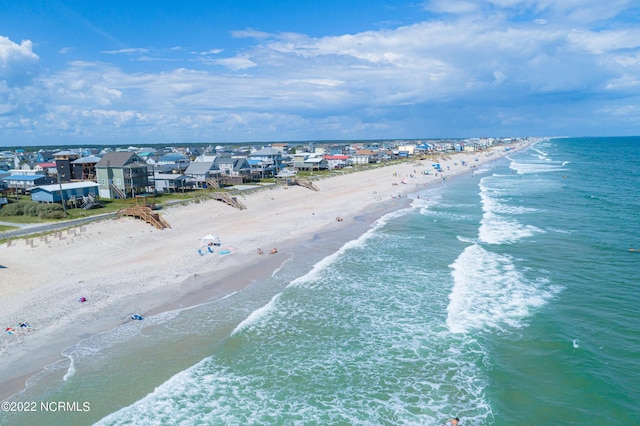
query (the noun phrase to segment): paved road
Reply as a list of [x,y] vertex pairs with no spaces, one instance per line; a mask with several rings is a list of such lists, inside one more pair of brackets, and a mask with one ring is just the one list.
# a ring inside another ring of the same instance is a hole
[[16,227],[23,228],[27,228],[35,225],[33,224],[21,224],[17,223],[0,221],[0,225]]
[[99,220],[101,220],[113,217],[118,213],[115,212],[101,214],[85,218],[76,219],[59,222],[43,224],[20,224],[9,222],[0,222],[0,225],[19,227],[21,229],[0,232],[0,239],[24,236],[37,233],[54,231],[59,229],[63,229],[80,225]]

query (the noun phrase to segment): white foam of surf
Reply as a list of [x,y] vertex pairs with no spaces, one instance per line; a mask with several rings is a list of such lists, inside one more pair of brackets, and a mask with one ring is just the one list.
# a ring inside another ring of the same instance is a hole
[[488,183],[485,177],[480,182],[480,195],[483,211],[483,215],[479,229],[479,241],[492,244],[512,243],[522,238],[530,237],[538,233],[544,233],[544,231],[532,225],[523,225],[512,216],[535,211],[535,209],[508,205],[500,202],[496,194],[502,195],[499,189],[491,188]]
[[531,147],[531,155],[536,157],[542,160],[548,158],[548,153],[543,151],[540,149],[533,147]]
[[494,253],[474,244],[465,249],[450,267],[452,269],[453,287],[449,297],[448,314],[446,323],[451,333],[466,333],[471,331],[492,329],[503,331],[526,326],[525,319],[531,315],[532,311],[546,303],[553,295],[552,291],[544,288],[548,281],[544,278],[540,278],[535,281],[529,280],[518,270],[511,256]]
[[242,331],[248,329],[259,321],[264,319],[268,317],[271,312],[275,312],[277,308],[276,304],[282,293],[279,293],[272,297],[272,299],[265,305],[255,310],[249,314],[249,316],[236,326],[236,327],[231,333],[231,337]]
[[539,162],[521,162],[512,160],[509,165],[510,168],[520,175],[529,174],[555,172],[568,170],[564,166],[569,163],[559,163],[551,161],[543,163]]
[[477,244],[479,240],[475,239],[461,236],[457,235],[459,236],[456,236],[457,240],[466,243],[473,244]]
[[508,219],[502,216],[492,213],[484,213],[478,233],[479,235],[479,241],[490,244],[499,244],[512,243],[524,238],[531,237],[539,233],[544,233],[544,231],[532,225],[523,225],[517,221],[512,219]]
[[69,366],[67,370],[67,371],[63,377],[63,381],[66,381],[75,374],[75,362],[73,356],[63,354],[69,361]]

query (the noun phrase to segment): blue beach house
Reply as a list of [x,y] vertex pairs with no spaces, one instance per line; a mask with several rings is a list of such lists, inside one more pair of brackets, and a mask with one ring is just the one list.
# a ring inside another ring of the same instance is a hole
[[63,200],[68,201],[92,195],[97,198],[99,190],[99,184],[92,182],[74,182],[68,183],[56,184],[37,186],[31,189],[31,199],[36,202],[55,203],[61,203]]

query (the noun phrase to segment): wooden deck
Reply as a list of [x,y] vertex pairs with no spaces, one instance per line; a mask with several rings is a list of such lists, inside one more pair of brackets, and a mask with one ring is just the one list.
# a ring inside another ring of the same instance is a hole
[[161,230],[167,228],[171,227],[159,214],[152,211],[151,208],[144,206],[136,206],[120,210],[118,213],[118,217],[125,216],[129,216],[141,219]]

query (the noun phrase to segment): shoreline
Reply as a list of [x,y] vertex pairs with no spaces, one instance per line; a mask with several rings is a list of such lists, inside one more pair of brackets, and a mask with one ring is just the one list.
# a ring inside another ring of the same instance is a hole
[[[313,192],[301,187],[283,187],[263,190],[241,197],[248,209],[240,211],[214,200],[167,208],[160,213],[173,227],[159,232],[140,220],[128,218],[104,221],[82,226],[80,232],[34,242],[0,246],[0,255],[6,268],[0,270],[3,277],[0,289],[5,296],[0,301],[0,319],[4,328],[23,320],[33,326],[34,331],[20,335],[4,335],[0,342],[0,353],[6,361],[0,369],[1,400],[24,390],[25,381],[44,368],[63,358],[62,351],[87,337],[123,325],[131,313],[139,312],[145,316],[210,302],[247,288],[254,282],[278,269],[289,257],[288,253],[318,235],[338,235],[342,237],[365,230],[380,216],[397,208],[407,200],[406,195],[441,182],[433,173],[430,160],[415,161],[314,181],[321,191]],[[486,164],[531,145],[531,141],[512,146],[512,151],[500,151],[501,147],[480,153],[458,153],[441,160],[447,177],[473,172],[475,168],[452,164],[459,159],[465,159],[471,167]],[[230,255],[213,254],[198,255],[199,239],[209,233],[219,235]],[[272,246],[278,247],[279,253],[272,256],[267,254]],[[76,302],[79,296],[87,296],[87,303]],[[463,156],[480,158],[478,162],[470,162]],[[256,255],[257,247],[262,247],[266,254]],[[16,371],[11,365],[22,365],[22,371]],[[345,217],[344,222],[335,221],[335,217]],[[41,265],[36,271],[28,265]],[[426,168],[430,175],[421,174]],[[22,286],[11,286],[19,281]]]

